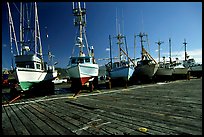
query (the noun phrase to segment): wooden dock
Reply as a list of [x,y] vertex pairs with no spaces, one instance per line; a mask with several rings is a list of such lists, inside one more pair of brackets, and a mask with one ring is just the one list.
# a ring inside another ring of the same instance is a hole
[[167,83],[148,84],[140,85],[134,85],[127,88],[119,88],[96,90],[91,93],[82,93],[76,98],[71,98],[71,93],[48,96],[21,100],[15,103],[7,105],[2,105],[2,127],[3,135],[189,135],[202,135],[202,78],[200,79],[182,80],[174,81]]

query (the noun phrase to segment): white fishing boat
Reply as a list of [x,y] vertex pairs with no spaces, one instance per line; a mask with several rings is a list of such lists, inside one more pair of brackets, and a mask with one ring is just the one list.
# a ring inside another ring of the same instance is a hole
[[[179,61],[179,60],[177,57],[176,60],[172,63],[174,70],[173,68],[173,72],[172,75],[177,76],[187,76],[189,71],[189,68],[184,66],[184,62],[183,61]],[[188,43],[184,42],[183,44],[185,44],[185,60],[187,60],[186,45]]]
[[[85,2],[82,7],[80,2],[74,3],[73,1],[73,13],[75,17],[74,24],[76,26],[78,26],[79,34],[76,39],[76,44],[74,45],[79,47],[79,53],[77,56],[71,55],[69,63],[67,67],[67,72],[72,82],[72,86],[80,86],[78,87],[85,85],[86,82],[92,81],[96,78],[97,79],[99,71],[99,67],[95,60],[94,55],[94,50],[93,46],[89,47],[87,42],[85,30],[86,22],[86,13]],[[84,53],[83,48],[85,47],[83,41],[86,40],[87,54]]]
[[202,64],[198,63],[196,63],[194,58],[190,58],[192,59],[189,59],[185,61],[183,61],[184,67],[190,68],[188,69],[192,72],[195,71],[202,72]]
[[176,63],[174,66],[173,70],[172,75],[187,75],[188,73],[189,68],[185,68],[182,63]]
[[[11,48],[12,50],[13,43],[15,45],[16,53],[13,53],[13,49],[11,52],[16,55],[14,57],[16,66],[14,71],[15,73],[16,78],[19,83],[20,86],[23,91],[29,90],[40,83],[45,82],[51,83],[51,81],[57,77],[57,72],[55,69],[54,65],[48,65],[47,62],[44,62],[41,42],[39,24],[38,19],[37,6],[36,2],[34,3],[20,3],[20,35],[19,34],[20,39],[17,45],[17,42],[16,35],[15,31],[9,3],[7,2],[9,14],[10,34],[10,38]],[[30,8],[30,13],[31,13],[36,16],[27,16],[28,12],[28,8]],[[26,9],[27,11],[23,11]],[[23,14],[23,13],[27,13],[27,14]],[[20,53],[19,51],[20,48]]]
[[[136,65],[134,74],[136,78],[141,80],[144,79],[152,79],[158,69],[159,65],[158,64],[145,49],[143,45],[143,42],[146,42],[142,39],[144,35],[145,37],[146,35],[146,39],[147,37],[147,34],[141,33],[138,35],[141,39],[141,49],[142,49],[141,56],[141,60],[137,62],[137,67]],[[147,38],[146,40],[147,43],[148,41],[148,39]]]
[[189,68],[190,75],[192,76],[201,77],[202,75],[202,64],[198,63],[196,63],[194,58],[190,58],[190,60],[188,54],[187,56],[186,47],[187,43],[185,39],[184,42],[185,43],[183,43],[185,47],[185,60],[183,60],[183,65],[185,68]]

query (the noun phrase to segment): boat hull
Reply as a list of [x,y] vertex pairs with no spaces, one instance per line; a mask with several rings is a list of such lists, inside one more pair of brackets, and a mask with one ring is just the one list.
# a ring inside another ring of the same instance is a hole
[[25,91],[25,90],[29,90],[30,89],[35,85],[41,82],[47,81],[51,81],[50,82],[57,77],[57,71],[52,72],[48,72],[46,71],[33,69],[23,68],[16,68],[16,77],[20,85],[21,89]]
[[68,74],[71,79],[72,82],[79,84],[83,85],[82,86],[92,78],[94,77],[98,77],[99,69],[98,64],[80,64],[79,62],[79,64],[68,66],[67,71]]
[[158,64],[147,64],[143,65],[137,66],[136,65],[135,72],[136,77],[143,78],[141,77],[146,77],[151,79],[155,74],[158,69]]
[[127,81],[132,77],[134,70],[134,68],[133,67],[129,67],[125,66],[126,67],[121,67],[115,68],[110,71],[110,75],[111,79],[121,79],[125,81]]
[[157,76],[172,76],[173,70],[174,69],[168,68],[158,68],[157,72],[154,74]]
[[202,65],[196,65],[198,66],[194,66],[190,67],[190,71],[202,71]]
[[189,69],[187,68],[174,68],[172,74],[175,75],[186,75],[187,74]]

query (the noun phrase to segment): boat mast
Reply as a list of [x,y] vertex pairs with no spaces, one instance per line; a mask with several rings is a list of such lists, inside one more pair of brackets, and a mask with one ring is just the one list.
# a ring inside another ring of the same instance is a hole
[[[128,57],[128,47],[126,39],[126,36],[124,37],[126,50],[127,56]],[[128,60],[128,58],[126,59]]]
[[73,15],[75,16],[74,23],[75,26],[79,26],[79,34],[78,41],[77,45],[78,43],[80,48],[79,56],[83,56],[83,31],[86,24],[86,15],[85,17],[86,13],[85,4],[84,2],[84,7],[81,7],[80,2],[76,3],[76,6],[74,2],[73,1]]
[[[50,47],[49,42],[48,44],[48,60],[51,66],[52,64],[52,57],[53,57],[50,50]],[[48,34],[47,25],[45,28],[46,32],[46,36],[47,42],[48,42]]]
[[9,17],[9,26],[10,36],[10,40],[11,52],[13,53],[12,45],[13,41],[14,41],[17,53],[18,56],[19,54],[19,52],[17,42],[15,31],[12,17],[11,13],[10,8],[9,2],[7,2]]
[[41,42],[40,31],[38,17],[37,7],[37,3],[35,1],[34,5],[35,3],[35,47],[36,51],[35,51],[37,54],[37,43],[38,45],[37,41],[38,39],[39,45],[39,53],[41,61],[42,67],[43,70],[44,68],[43,57],[42,50],[42,46]]
[[[115,38],[118,40],[116,44],[118,44],[119,56],[119,62],[121,62],[123,53],[124,53],[124,50],[122,50],[121,45],[124,44],[122,40],[123,38],[125,40],[126,52],[127,52],[127,45],[125,36],[121,34],[120,29],[120,24],[118,23],[117,14],[117,8],[116,11],[116,32],[117,34]],[[127,57],[127,53],[125,54]]]
[[158,44],[158,63],[160,63],[160,45],[165,42],[159,40],[159,41],[154,43]]
[[110,58],[111,68],[112,70],[112,48],[111,35],[109,35],[110,48]]
[[169,53],[170,65],[172,63],[171,54],[171,38],[169,38]]
[[20,6],[20,50],[21,48],[20,55],[24,54],[22,53],[23,41],[23,14],[22,16],[23,12],[23,6],[21,1]]
[[136,58],[135,59],[136,53],[136,35],[134,33],[134,62]]
[[143,40],[143,36],[147,36],[147,34],[143,33],[140,32],[140,34],[136,36],[139,36],[141,39],[140,43],[141,41],[141,50],[142,48],[141,56],[141,60],[144,60],[144,55],[143,48],[144,50],[143,42],[145,42],[145,40]]
[[185,61],[187,61],[187,56],[186,47],[187,43],[185,38],[184,40],[184,44],[183,42],[185,49]]

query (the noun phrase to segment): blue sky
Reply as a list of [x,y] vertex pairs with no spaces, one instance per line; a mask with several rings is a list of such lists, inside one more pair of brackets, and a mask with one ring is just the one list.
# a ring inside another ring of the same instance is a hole
[[[94,46],[95,56],[96,59],[109,58],[109,35],[114,36],[116,35],[116,8],[118,12],[118,19],[121,23],[121,32],[127,37],[127,41],[130,58],[134,58],[134,34],[138,34],[141,32],[147,33],[149,41],[149,51],[147,46],[145,47],[156,60],[158,60],[158,46],[155,42],[160,40],[165,42],[161,45],[161,57],[164,56],[168,59],[169,53],[169,45],[168,41],[171,37],[172,53],[172,57],[173,59],[177,57],[182,61],[184,58],[184,48],[183,43],[185,38],[187,42],[187,51],[190,56],[200,63],[202,62],[202,2],[86,2],[87,14],[87,25],[86,30],[89,46]],[[76,28],[73,23],[74,17],[72,13],[72,2],[38,2],[38,13],[41,32],[41,36],[43,48],[43,52],[47,54],[47,48],[49,43],[52,52],[55,56],[54,60],[58,62],[57,67],[66,68],[69,61],[73,48],[75,42]],[[10,51],[8,17],[8,12],[6,3],[3,3],[2,14],[2,68],[10,68],[11,64]],[[141,51],[139,37],[136,38],[136,57],[141,57],[140,53]],[[117,56],[117,46],[115,41],[113,40],[112,47],[113,45],[113,56]],[[98,65],[103,65],[109,61],[103,61],[97,60]],[[45,32],[46,34],[45,25],[48,29],[49,38],[45,39]],[[13,16],[13,18],[15,18],[14,22],[19,20]],[[12,3],[10,7],[15,7]],[[19,25],[14,27],[18,29]],[[11,9],[15,11],[15,8]]]

